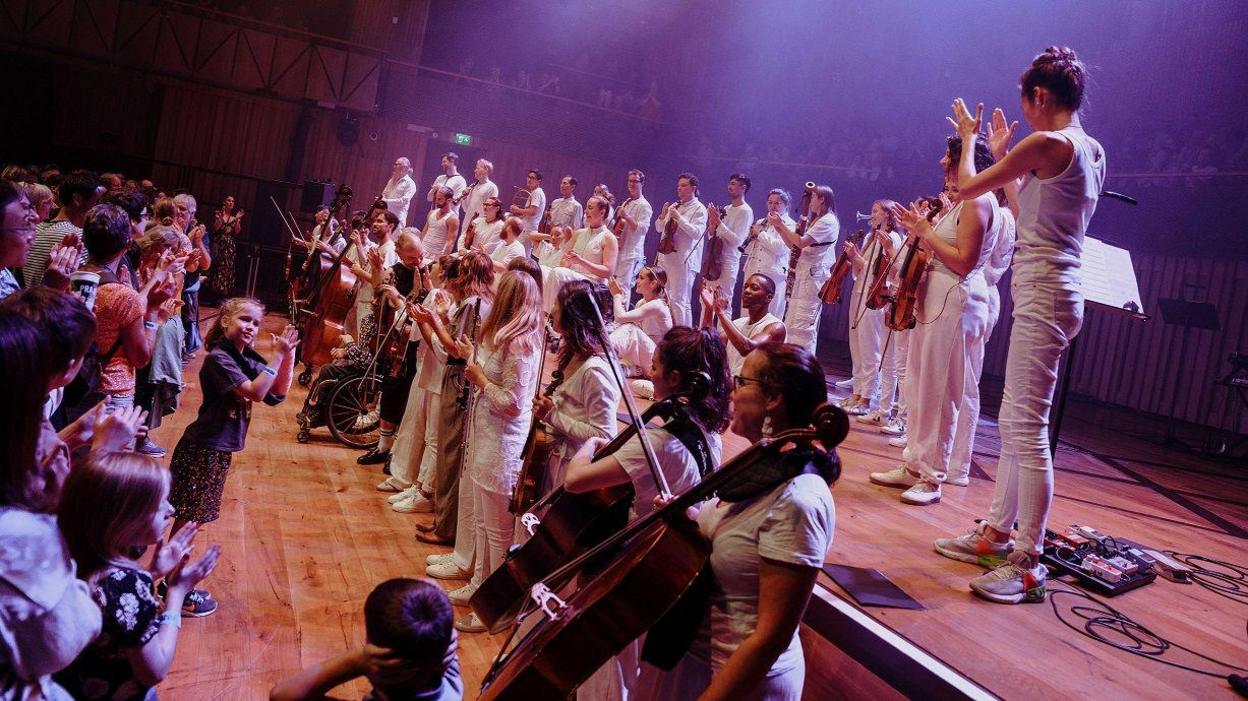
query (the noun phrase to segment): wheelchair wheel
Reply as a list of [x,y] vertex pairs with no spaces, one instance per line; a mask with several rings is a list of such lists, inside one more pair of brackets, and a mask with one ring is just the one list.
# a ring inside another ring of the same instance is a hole
[[379,441],[380,431],[379,405],[381,378],[375,375],[362,375],[343,380],[334,388],[324,412],[330,432],[336,440],[349,447],[360,450],[373,448]]

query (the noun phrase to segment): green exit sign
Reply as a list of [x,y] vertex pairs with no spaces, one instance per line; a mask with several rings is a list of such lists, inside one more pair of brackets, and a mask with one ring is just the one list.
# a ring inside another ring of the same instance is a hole
[[455,133],[454,138],[456,144],[467,146],[471,146],[473,141],[472,135],[465,133]]

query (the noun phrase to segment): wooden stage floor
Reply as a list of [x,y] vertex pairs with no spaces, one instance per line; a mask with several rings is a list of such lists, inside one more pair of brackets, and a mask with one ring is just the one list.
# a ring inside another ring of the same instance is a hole
[[[159,689],[165,700],[260,699],[275,682],[304,666],[363,643],[362,601],[375,584],[390,577],[422,575],[425,555],[444,550],[415,542],[414,525],[430,516],[395,514],[375,486],[382,478],[376,469],[356,466],[356,453],[337,444],[320,428],[307,445],[295,442],[295,419],[306,391],[296,385],[285,403],[275,408],[256,405],[246,451],[236,456],[220,520],[201,531],[200,546],[216,541],[223,546],[221,564],[206,584],[221,604],[214,616],[185,622],[173,671]],[[1095,643],[1060,624],[1050,604],[1001,606],[973,598],[966,584],[979,568],[942,558],[932,551],[932,539],[964,530],[989,507],[999,442],[995,424],[984,418],[976,448],[974,477],[969,488],[946,487],[942,503],[927,508],[902,505],[897,491],[868,484],[868,472],[894,467],[901,454],[876,431],[857,423],[840,450],[845,470],[835,489],[838,532],[828,562],[879,569],[924,606],[926,610],[864,609],[873,617],[1002,698],[1234,698],[1225,681],[1173,668]],[[1248,565],[1248,470],[1162,450],[1129,434],[1153,429],[1146,419],[1072,402],[1057,459],[1057,492],[1051,524],[1082,524],[1157,547]],[[1171,641],[1219,659],[1248,667],[1248,598],[1231,599],[1196,585],[1178,585],[1159,579],[1153,584],[1111,600],[1112,605]],[[462,635],[460,653],[469,698],[473,698],[504,636]],[[198,360],[187,370],[183,407],[153,437],[170,450],[199,405]],[[1225,673],[1229,672],[1181,651],[1172,650],[1163,658]],[[337,688],[336,698],[361,698],[368,689],[364,681]],[[806,698],[833,698],[845,690],[807,687]],[[730,455],[746,447],[740,437],[727,436],[724,447]],[[840,597],[844,593],[823,575],[820,584]],[[268,336],[257,344],[268,355]],[[1062,608],[1069,609],[1073,599],[1061,597]]]

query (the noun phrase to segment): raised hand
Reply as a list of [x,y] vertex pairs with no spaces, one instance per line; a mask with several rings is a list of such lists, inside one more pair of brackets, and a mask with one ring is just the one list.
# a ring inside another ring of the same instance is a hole
[[703,308],[710,310],[716,309],[715,293],[710,285],[704,285],[699,294],[701,304]]
[[54,245],[49,254],[48,266],[43,278],[43,285],[63,291],[68,291],[70,284],[70,276],[78,267],[81,256],[81,251],[78,247],[66,246],[64,242]]
[[993,112],[991,121],[987,127],[987,138],[990,149],[995,159],[999,160],[1005,156],[1018,126],[1018,121],[1008,122],[1002,109],[997,107]]
[[154,579],[159,579],[165,577],[179,565],[190,551],[193,545],[193,541],[199,529],[199,524],[195,522],[189,522],[168,540],[159,543],[148,569]]
[[169,574],[166,579],[171,589],[177,587],[188,591],[212,573],[219,559],[220,549],[219,545],[214,544],[208,548],[204,555],[194,562],[189,562],[190,552],[185,553],[182,559]]
[[181,299],[174,298],[170,298],[161,303],[159,310],[159,316],[162,323],[167,320],[178,314],[183,303]]
[[615,277],[610,277],[607,284],[608,288],[612,295],[619,295],[623,293],[623,291],[618,281]]
[[973,117],[962,98],[956,98],[952,105],[953,116],[946,118],[956,131],[963,139],[964,143],[973,145],[974,140],[979,131],[982,120],[983,104],[978,103]]
[[272,341],[277,348],[279,353],[285,355],[291,355],[299,344],[299,337],[298,330],[292,325],[287,324],[280,335],[272,334]]
[[128,452],[132,450],[137,436],[146,429],[144,424],[147,416],[147,411],[137,406],[117,407],[110,413],[101,412],[97,417],[93,430],[92,451],[115,451]]

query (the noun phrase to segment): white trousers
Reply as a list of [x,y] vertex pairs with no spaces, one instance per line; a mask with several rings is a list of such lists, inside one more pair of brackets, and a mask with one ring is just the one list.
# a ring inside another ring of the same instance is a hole
[[559,293],[564,284],[573,280],[585,280],[590,278],[579,272],[562,266],[553,268],[542,266],[543,278],[543,288],[542,292],[545,309],[548,313],[552,311],[557,302]]
[[960,282],[951,273],[937,269],[930,272],[924,282],[917,324],[910,332],[912,336],[908,360],[909,368],[914,370],[909,383],[906,463],[909,470],[921,475],[925,481],[940,485],[947,477],[955,430],[966,385],[976,381],[975,371],[982,366],[983,340],[987,324],[988,308],[986,285],[979,271]]
[[1049,450],[1048,424],[1061,354],[1080,330],[1083,317],[1083,299],[1076,284],[1055,284],[1054,276],[1040,266],[1014,268],[1012,291],[1014,304],[1012,328],[1007,359],[1004,393],[999,419],[1002,445],[992,506],[988,519],[989,525],[1001,532],[1009,532],[1017,519],[1016,550],[1034,554],[1040,553],[1053,495],[1052,459]]
[[511,495],[503,495],[484,489],[468,476],[461,476],[461,484],[467,483],[472,485],[471,491],[478,523],[473,531],[475,539],[475,548],[477,555],[471,585],[478,586],[496,569],[501,565],[508,549],[513,541],[514,517],[508,510]]
[[853,390],[855,394],[868,400],[869,405],[875,406],[881,387],[881,362],[884,350],[883,344],[887,329],[884,324],[884,309],[874,310],[865,308],[857,293],[858,288],[855,284],[855,294],[851,296],[850,317],[850,336],[854,386]]
[[621,363],[635,375],[639,373],[644,376],[648,376],[650,371],[652,358],[656,348],[656,344],[638,325],[630,323],[621,323],[611,330],[609,337],[613,347]]
[[666,288],[674,326],[692,326],[692,309],[691,305],[692,291],[695,275],[686,259],[689,252],[678,250],[674,253],[659,256],[658,261],[668,278],[668,283]]
[[395,434],[394,443],[391,449],[391,480],[403,490],[411,487],[416,478],[424,451],[424,441],[427,419],[428,391],[413,387],[409,394],[403,415]]
[[817,347],[818,331],[823,305],[818,295],[820,287],[828,275],[827,271],[817,271],[813,276],[809,270],[799,269],[797,274],[784,319],[787,331],[786,342],[802,346],[815,355]]
[[734,249],[730,255],[726,256],[724,261],[720,279],[712,283],[718,286],[722,294],[728,300],[731,314],[730,318],[738,318],[740,306],[736,299],[736,291],[740,269],[740,254]]
[[[463,570],[475,571],[474,566],[478,556],[476,548],[479,526],[479,518],[477,512],[477,502],[475,494],[479,489],[469,474],[470,466],[464,463],[458,484],[458,506],[456,524],[456,535],[453,553],[453,562]],[[466,440],[471,440],[471,436],[466,434]]]
[[907,363],[910,335],[909,331],[891,331],[885,326],[883,339],[884,347],[882,367],[880,375],[881,391],[878,407],[885,415],[900,419],[905,416],[907,405],[904,388],[907,375]]
[[644,249],[634,251],[620,251],[617,260],[615,276],[625,293],[631,295],[638,273],[645,263],[644,256]]
[[426,391],[428,401],[424,442],[424,446],[417,474],[416,484],[424,493],[433,494],[436,488],[436,471],[437,455],[439,447],[439,410],[441,399],[441,392]]
[[[983,351],[981,347],[977,365],[974,369],[974,381],[966,384],[957,423],[949,466],[949,478],[963,478],[969,475],[980,413],[980,398],[979,383],[982,379],[983,361]],[[994,285],[988,288],[989,305],[988,322],[984,337],[983,346],[989,341],[999,317],[1000,307],[1000,294]]]

